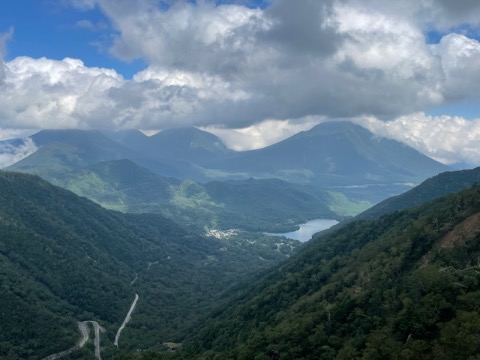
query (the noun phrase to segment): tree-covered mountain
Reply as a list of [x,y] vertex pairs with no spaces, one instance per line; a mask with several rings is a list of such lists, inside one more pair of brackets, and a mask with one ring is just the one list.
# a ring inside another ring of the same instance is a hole
[[424,203],[464,189],[480,183],[480,168],[468,170],[452,171],[442,173],[426,180],[421,184],[406,192],[396,196],[391,197],[383,201],[362,213],[358,217],[358,219],[372,219],[377,218],[388,213],[420,205]]
[[351,202],[339,193],[329,192],[305,185],[293,184],[274,179],[257,180],[253,179],[233,181],[198,183],[191,180],[180,181],[172,178],[163,177],[143,168],[128,160],[120,160],[99,163],[77,170],[68,172],[53,180],[55,184],[66,188],[79,195],[87,197],[107,208],[131,213],[159,213],[180,223],[195,226],[201,229],[223,229],[240,228],[245,230],[282,232],[294,229],[297,224],[316,218],[331,218],[339,220],[357,214],[367,207],[369,203]]
[[113,339],[137,292],[140,297],[133,318],[123,332],[120,342],[121,348],[139,349],[160,347],[163,341],[175,341],[202,315],[208,312],[214,305],[226,300],[225,291],[247,275],[266,268],[290,255],[298,242],[258,235],[229,234],[220,239],[198,235],[159,215],[128,215],[106,210],[88,200],[31,175],[9,172],[0,172],[0,325],[0,358],[25,359],[38,359],[73,346],[80,337],[76,322],[86,320],[95,320],[106,330],[102,335],[102,350],[106,357],[114,352]]
[[[480,255],[480,187],[476,186],[415,208],[389,214],[373,221],[356,221],[311,241],[295,256],[244,287],[226,307],[221,307],[185,340],[183,350],[174,358],[189,359],[418,359],[426,360],[477,359],[480,352],[480,270],[478,262]],[[120,359],[152,359],[173,357],[150,353],[152,354],[126,354]]]

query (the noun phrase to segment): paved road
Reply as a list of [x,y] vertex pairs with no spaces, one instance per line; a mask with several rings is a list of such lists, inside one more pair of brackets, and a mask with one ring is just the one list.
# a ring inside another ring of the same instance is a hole
[[100,328],[99,324],[95,321],[88,321],[93,325],[95,334],[94,342],[95,348],[95,355],[97,359],[101,360],[100,338]]
[[78,327],[81,333],[82,337],[79,341],[77,345],[76,345],[71,348],[61,352],[47,356],[42,360],[55,360],[65,356],[75,351],[81,349],[85,345],[89,338],[88,322],[93,325],[95,334],[94,342],[95,348],[95,355],[97,359],[101,360],[100,337],[100,325],[95,321],[84,321],[82,322],[78,322]]
[[135,298],[131,305],[131,306],[122,324],[118,330],[116,335],[115,338],[114,344],[117,348],[118,346],[118,344],[121,333],[125,326],[130,320],[131,319],[131,315],[133,312],[136,306],[137,302],[139,298],[138,294],[135,294]]

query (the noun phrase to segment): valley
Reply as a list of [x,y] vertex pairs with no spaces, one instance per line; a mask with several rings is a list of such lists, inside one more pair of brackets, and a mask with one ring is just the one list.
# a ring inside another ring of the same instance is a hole
[[480,360],[480,0],[324,0],[1,0],[0,5],[0,360]]
[[[398,227],[416,236],[417,223],[433,210],[407,210],[414,205],[418,205],[464,189],[469,195],[459,195],[461,210],[457,218],[442,220],[448,210],[434,204],[439,234],[475,209],[476,190],[467,190],[477,182],[477,170],[442,173],[413,188],[411,182],[423,180],[429,170],[433,174],[445,168],[420,156],[416,166],[399,162],[399,151],[407,151],[410,157],[419,155],[401,146],[369,137],[363,130],[340,123],[316,128],[268,149],[240,154],[223,148],[216,138],[196,130],[173,131],[146,141],[143,135],[134,132],[110,134],[110,138],[100,132],[78,131],[44,131],[32,137],[38,144],[39,150],[0,173],[2,187],[0,202],[0,262],[5,293],[3,304],[14,316],[0,315],[0,320],[19,330],[11,334],[0,334],[0,354],[13,354],[21,359],[93,358],[100,359],[213,358],[253,358],[260,353],[269,358],[278,354],[301,359],[305,351],[324,358],[326,351],[307,347],[319,340],[338,354],[364,352],[377,323],[370,319],[360,340],[344,340],[357,344],[347,351],[322,337],[318,331],[345,339],[327,326],[311,334],[311,324],[325,324],[325,317],[348,325],[348,321],[337,316],[334,310],[346,301],[345,294],[352,293],[354,297],[373,296],[365,282],[365,270],[354,270],[370,268],[368,278],[385,291],[376,269],[377,248],[386,249],[375,242],[389,243],[391,256],[384,266],[399,274],[387,276],[411,276],[415,262],[399,263],[410,245],[390,244]],[[340,159],[331,158],[329,171],[305,156],[300,171],[298,158],[279,155],[283,151],[324,153],[323,136],[335,137],[337,133],[346,139],[369,173],[366,177]],[[24,317],[35,318],[47,332],[32,332],[38,325],[25,325]],[[308,307],[317,301],[330,311],[326,314]],[[433,252],[426,244],[415,257]],[[287,160],[275,171],[273,158]],[[259,173],[254,165],[263,161],[269,164]],[[204,178],[219,171],[222,179]],[[155,150],[162,149],[164,156],[154,158]],[[308,318],[300,309],[308,309],[314,318]],[[359,310],[369,319],[368,306]],[[172,142],[173,133],[185,138]],[[91,324],[94,333],[92,341],[87,324]],[[437,237],[428,237],[433,248]],[[183,172],[187,178],[171,176]],[[396,303],[395,308],[402,312],[402,304]],[[298,148],[303,143],[310,144],[303,150]],[[80,342],[75,323],[82,333]],[[428,264],[436,264],[434,254]],[[315,176],[297,177],[310,172]],[[382,151],[381,159],[372,155]],[[369,144],[360,150],[358,143]],[[388,196],[412,189],[395,197]],[[377,320],[384,325],[391,320]],[[303,346],[296,340],[304,337]]]

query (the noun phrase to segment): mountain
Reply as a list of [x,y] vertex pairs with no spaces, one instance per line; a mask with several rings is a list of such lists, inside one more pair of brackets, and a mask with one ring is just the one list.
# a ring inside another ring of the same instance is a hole
[[128,159],[160,175],[185,180],[190,179],[203,182],[224,180],[269,179],[279,179],[293,183],[311,185],[323,190],[342,194],[351,202],[366,202],[373,204],[409,189],[427,178],[449,168],[396,141],[377,137],[365,129],[349,122],[327,122],[266,148],[247,152],[237,152],[227,149],[218,137],[195,128],[170,129],[149,137],[138,131],[113,132],[107,133],[110,138],[97,131],[62,130],[54,131],[42,131],[32,137],[37,145],[42,146],[38,151],[8,168],[14,170],[37,174],[53,182],[69,171],[81,169],[101,161]]
[[203,187],[211,199],[222,206],[223,211],[218,214],[220,223],[229,224],[233,227],[241,227],[245,224],[255,225],[250,230],[287,231],[293,226],[316,218],[336,219],[342,220],[347,216],[353,216],[370,205],[358,202],[351,202],[339,193],[330,192],[306,185],[289,183],[278,179],[251,179],[244,180],[216,181],[205,183]]
[[105,136],[100,131],[94,130],[43,130],[31,136],[31,139],[39,146],[44,146],[53,143],[61,143],[70,145],[70,146],[82,149],[88,162],[94,162],[112,158],[112,157],[123,158],[127,156],[131,156],[131,150],[111,140]]
[[[192,164],[169,159],[161,159],[155,156],[150,156],[148,152],[143,153],[140,146],[138,152],[106,136],[102,132],[94,130],[43,130],[30,137],[39,148],[36,152],[8,167],[8,170],[20,171],[38,175],[50,181],[54,181],[68,171],[80,169],[98,162],[113,160],[130,159],[160,174],[182,178],[201,176],[199,170]],[[117,138],[127,143],[131,142],[132,147],[150,139],[139,131],[132,130],[116,134]]]
[[187,230],[161,216],[149,214],[131,215],[106,210],[88,200],[31,175],[0,171],[0,282],[2,289],[0,300],[0,358],[38,359],[72,347],[81,338],[76,321],[95,320],[102,326],[102,353],[107,357],[116,351],[112,343],[116,333],[136,294],[140,296],[132,318],[122,333],[120,348],[140,349],[160,347],[161,342],[175,340],[202,315],[228,298],[225,291],[250,274],[266,268],[290,255],[298,242],[260,235],[248,237],[248,242],[239,234],[230,234],[222,239],[202,236]]
[[185,161],[195,164],[202,165],[207,164],[215,160],[224,158],[228,155],[233,154],[232,150],[228,149],[218,137],[210,133],[192,127],[190,128],[175,128],[165,130],[150,137],[150,149],[158,156],[162,158],[170,158],[178,160]]
[[175,179],[158,175],[136,164],[130,160],[119,160],[99,162],[79,169],[67,172],[60,177],[54,179],[54,183],[67,189],[79,195],[84,196],[100,204],[106,208],[126,212],[149,212],[160,213],[159,209],[169,201],[172,187],[180,185],[180,181]]
[[363,127],[347,122],[327,122],[318,125],[309,131],[302,132],[274,145],[261,149],[239,153],[225,161],[214,164],[221,170],[236,173],[247,173],[251,176],[262,177],[274,177],[296,182],[308,182],[323,186],[348,186],[374,184],[417,183],[426,178],[437,174],[448,169],[445,165],[441,164],[411,148],[396,141],[375,136]]
[[259,180],[252,179],[235,181],[213,182],[202,184],[189,180],[184,181],[163,177],[137,165],[129,160],[118,160],[98,163],[78,170],[68,172],[55,179],[56,184],[88,198],[107,208],[125,212],[142,213],[148,212],[161,214],[179,223],[203,229],[225,229],[239,228],[245,230],[279,232],[295,229],[297,224],[316,218],[341,219],[358,213],[369,205],[364,203],[353,203],[338,193],[328,192],[309,186],[289,183],[277,179]]
[[136,157],[133,151],[107,138],[100,131],[80,130],[43,130],[30,137],[39,148],[36,152],[14,164],[8,167],[9,170],[21,171],[39,175],[47,179],[51,179],[62,174],[67,171],[80,168],[101,161]]
[[311,241],[289,260],[243,287],[227,307],[219,307],[198,329],[194,329],[184,343],[184,352],[177,357],[185,359],[405,359],[477,359],[480,352],[480,314],[479,310],[480,284],[478,259],[480,255],[480,187],[476,186],[419,207],[386,215],[374,221],[356,221]]
[[383,201],[362,213],[356,218],[360,219],[374,219],[391,212],[397,211],[423,204],[427,202],[449,194],[457,192],[474,185],[480,183],[480,167],[475,169],[467,170],[445,172],[426,180],[421,184],[406,192],[396,196],[394,196]]
[[[162,175],[173,176],[183,179],[193,179],[203,181],[208,181],[211,175],[205,167],[212,162],[224,159],[234,152],[227,148],[217,136],[193,127],[177,128],[167,129],[151,136],[146,136],[142,132],[135,130],[130,130],[114,132],[106,132],[107,136],[125,146],[135,150],[140,156],[134,159],[137,163],[154,171]],[[176,173],[170,172],[165,172],[164,168],[158,166],[158,164],[166,164],[177,170]]]
[[234,152],[226,147],[220,138],[212,134],[193,127],[185,128],[173,128],[164,130],[152,136],[146,136],[142,132],[135,130],[130,130],[115,132],[106,132],[107,136],[121,144],[134,150],[145,158],[155,159],[157,160],[183,162],[201,166],[216,160],[224,158]]

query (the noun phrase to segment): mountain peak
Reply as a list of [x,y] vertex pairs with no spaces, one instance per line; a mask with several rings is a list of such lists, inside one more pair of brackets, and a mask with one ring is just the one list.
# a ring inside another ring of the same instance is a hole
[[287,139],[269,147],[242,153],[222,164],[225,170],[243,172],[264,177],[279,177],[292,181],[302,180],[308,182],[315,182],[322,185],[337,186],[353,186],[369,184],[378,184],[419,182],[442,171],[447,171],[448,167],[395,140],[379,137],[362,127],[347,121],[324,122],[309,130],[297,134]]
[[186,127],[184,128],[170,128],[154,135],[150,139],[153,148],[164,157],[175,158],[175,159],[203,163],[222,157],[232,152],[225,145],[220,138],[215,135],[194,127]]

